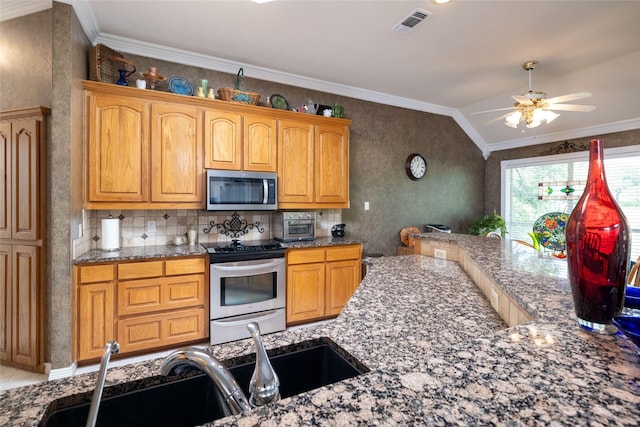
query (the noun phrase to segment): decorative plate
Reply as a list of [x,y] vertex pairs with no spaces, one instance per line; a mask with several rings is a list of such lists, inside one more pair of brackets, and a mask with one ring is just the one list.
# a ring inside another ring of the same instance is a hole
[[625,299],[624,306],[629,308],[634,309],[640,310],[640,288],[638,287],[629,286],[626,287]]
[[533,232],[540,235],[540,242],[543,247],[555,251],[566,251],[566,239],[565,232],[566,224],[569,218],[569,214],[558,212],[550,212],[539,217],[534,223],[533,228]]
[[612,318],[612,323],[625,335],[633,342],[640,347],[640,317],[624,316],[619,317]]
[[194,92],[191,83],[187,80],[181,77],[175,77],[169,78],[168,86],[169,90],[173,93],[182,95],[193,96]]
[[270,103],[272,107],[273,108],[283,110],[289,110],[289,105],[287,100],[281,95],[277,94],[274,94],[270,96]]

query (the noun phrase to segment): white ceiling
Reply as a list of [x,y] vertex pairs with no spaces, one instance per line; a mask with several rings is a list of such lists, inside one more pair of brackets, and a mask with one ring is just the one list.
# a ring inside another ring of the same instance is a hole
[[[73,5],[90,40],[126,52],[233,73],[242,65],[248,76],[394,105],[451,116],[485,153],[506,148],[640,128],[640,1],[592,1],[454,0],[444,5],[429,0],[417,1],[342,1],[276,0],[261,5],[248,0],[219,1],[209,0],[63,0]],[[533,89],[545,91],[551,97],[581,91],[593,92],[593,97],[573,103],[597,105],[596,110],[588,113],[564,112],[553,122],[525,132],[505,126],[502,121],[484,124],[502,113],[470,114],[477,111],[512,106],[511,96],[528,91],[528,75],[520,65],[527,60],[537,60],[540,64],[533,74]],[[409,33],[394,32],[391,28],[417,7],[433,14]],[[14,16],[27,6],[41,7],[52,2],[37,0],[1,0],[1,20]]]

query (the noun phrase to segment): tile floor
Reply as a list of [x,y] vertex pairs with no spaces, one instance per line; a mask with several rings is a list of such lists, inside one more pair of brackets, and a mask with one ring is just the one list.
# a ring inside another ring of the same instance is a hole
[[[0,391],[11,389],[28,385],[48,380],[48,375],[35,373],[6,366],[0,366]],[[148,360],[167,356],[172,350],[165,351],[134,357],[116,360],[109,362],[109,367],[120,366],[145,360]],[[98,371],[100,365],[97,364],[78,367],[75,371],[75,375],[91,372]],[[297,326],[288,328],[291,330],[317,325],[334,321],[332,320]]]

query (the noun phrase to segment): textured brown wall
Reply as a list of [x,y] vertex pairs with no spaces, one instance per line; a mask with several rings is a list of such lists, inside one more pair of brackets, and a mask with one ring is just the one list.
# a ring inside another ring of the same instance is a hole
[[71,6],[67,4],[54,2],[51,9],[0,23],[0,48],[3,54],[3,63],[0,69],[0,109],[22,108],[38,105],[50,107],[52,112],[48,122],[46,149],[47,168],[46,189],[46,227],[45,254],[46,259],[45,358],[52,363],[53,368],[68,367],[71,362],[71,238],[77,238],[77,224],[81,222],[82,156],[82,94],[81,81],[87,77],[87,54],[89,43]]
[[605,148],[609,148],[634,145],[640,144],[640,129],[603,135],[596,135],[588,137],[554,142],[545,144],[493,152],[488,159],[486,164],[485,191],[486,196],[485,201],[485,212],[490,213],[495,211],[501,213],[501,161],[506,160],[537,157],[552,154],[560,154],[560,152],[571,152],[569,151],[561,151],[565,145],[578,147],[584,146],[588,152],[589,142],[593,138],[603,139]]
[[[448,117],[384,105],[286,85],[253,79],[245,72],[246,89],[262,94],[261,104],[267,95],[277,93],[283,95],[292,107],[300,106],[309,97],[319,104],[330,105],[337,102],[344,106],[346,118],[352,119],[350,146],[350,192],[351,208],[343,210],[343,220],[347,225],[347,232],[365,240],[364,252],[394,255],[400,242],[399,232],[402,227],[413,225],[423,229],[425,223],[441,223],[451,226],[455,232],[465,233],[468,228],[484,212],[484,160],[480,151],[452,119]],[[182,76],[197,86],[202,78],[207,78],[210,87],[234,87],[235,75],[167,62],[125,53],[125,57],[133,62],[139,71],[147,71],[149,66],[156,66],[160,74],[166,77]],[[421,153],[428,161],[428,172],[426,177],[416,182],[409,180],[404,169],[406,158],[413,152]],[[370,211],[363,211],[364,201],[370,201]],[[128,83],[134,86],[137,76],[131,75]],[[159,90],[167,90],[165,83]]]
[[50,107],[52,103],[52,15],[50,10],[45,10],[31,15],[6,21],[0,23],[0,52],[2,52],[0,67],[0,109],[4,110],[40,106]]

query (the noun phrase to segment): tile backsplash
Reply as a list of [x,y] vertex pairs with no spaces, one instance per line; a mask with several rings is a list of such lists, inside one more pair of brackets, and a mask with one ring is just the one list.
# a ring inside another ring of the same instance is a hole
[[[198,210],[97,210],[95,211],[85,211],[85,218],[82,237],[74,241],[74,258],[92,249],[101,249],[102,231],[101,220],[112,217],[121,219],[120,228],[120,247],[171,245],[175,236],[185,236],[191,224],[197,228],[197,243],[222,242],[229,242],[231,238],[221,234],[215,224],[221,224],[232,219],[233,212],[210,212]],[[271,239],[273,235],[271,229],[272,212],[254,211],[238,211],[239,219],[246,222],[247,233],[240,238],[244,240],[254,240]],[[316,210],[316,237],[331,236],[331,226],[342,222],[342,209],[328,209],[326,210]]]

